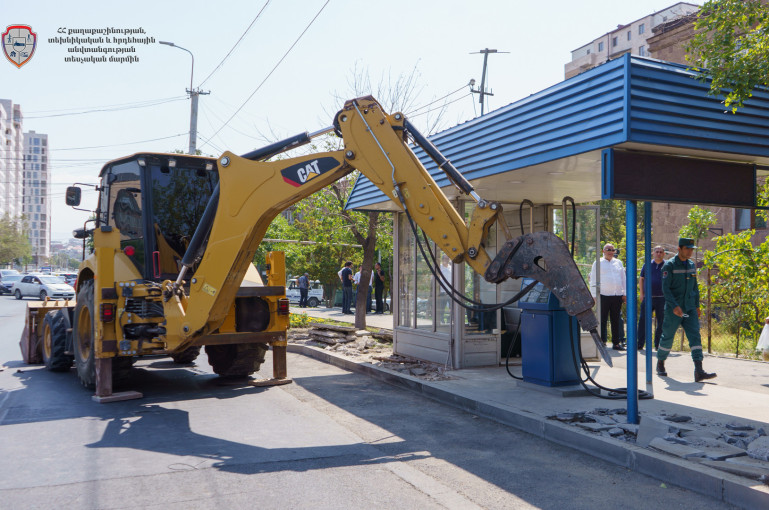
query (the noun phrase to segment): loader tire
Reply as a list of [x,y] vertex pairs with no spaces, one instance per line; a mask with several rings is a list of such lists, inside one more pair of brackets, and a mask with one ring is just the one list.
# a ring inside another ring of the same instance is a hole
[[[94,389],[96,381],[95,362],[94,288],[93,279],[82,283],[78,292],[73,321],[73,343],[74,357],[79,380],[86,388]],[[134,361],[133,357],[123,357],[112,358],[112,381],[113,387],[118,385],[128,377]]]
[[178,353],[172,354],[171,356],[174,362],[178,364],[189,364],[193,363],[200,353],[201,347],[199,346],[192,346]]
[[208,356],[209,363],[213,368],[215,373],[222,377],[233,378],[240,378],[247,377],[258,371],[261,365],[264,361],[264,355],[268,349],[266,344],[257,343],[259,344],[239,344],[209,345],[205,346],[205,351]]
[[67,331],[70,327],[69,313],[64,309],[60,309],[46,314],[43,325],[43,331],[42,354],[43,360],[48,370],[61,372],[68,371],[72,365],[73,361],[72,355],[65,354],[66,348],[66,339]]
[[92,279],[81,283],[77,296],[74,318],[73,331],[73,347],[78,378],[85,387],[91,389],[95,388],[95,352],[94,299],[94,283]]

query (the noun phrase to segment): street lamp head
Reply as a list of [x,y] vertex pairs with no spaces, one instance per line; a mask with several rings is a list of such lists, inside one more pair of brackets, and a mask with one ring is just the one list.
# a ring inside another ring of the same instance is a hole
[[159,44],[167,45],[171,46],[175,46],[176,45],[172,42],[164,41],[159,41]]

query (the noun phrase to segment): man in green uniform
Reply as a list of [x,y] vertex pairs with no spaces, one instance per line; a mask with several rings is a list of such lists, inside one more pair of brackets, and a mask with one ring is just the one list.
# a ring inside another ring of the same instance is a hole
[[701,342],[699,319],[700,314],[699,301],[699,291],[695,264],[690,260],[694,247],[694,241],[689,238],[679,238],[679,244],[678,255],[668,260],[662,267],[662,287],[665,300],[665,315],[662,328],[662,334],[657,354],[658,361],[656,369],[658,376],[667,376],[664,363],[672,348],[674,337],[679,325],[683,326],[690,348],[695,367],[694,377],[696,382],[716,377],[716,373],[708,373],[703,370],[702,365],[703,356]]

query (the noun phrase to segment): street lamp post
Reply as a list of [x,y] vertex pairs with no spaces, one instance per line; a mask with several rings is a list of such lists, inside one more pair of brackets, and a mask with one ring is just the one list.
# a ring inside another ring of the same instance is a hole
[[188,153],[192,155],[196,153],[197,124],[198,108],[198,95],[207,93],[193,89],[194,63],[194,56],[190,50],[174,44],[173,42],[163,41],[159,41],[160,44],[171,46],[187,52],[191,55],[192,63],[190,81],[190,86],[187,92],[189,93],[191,101],[190,126],[189,133],[189,148]]

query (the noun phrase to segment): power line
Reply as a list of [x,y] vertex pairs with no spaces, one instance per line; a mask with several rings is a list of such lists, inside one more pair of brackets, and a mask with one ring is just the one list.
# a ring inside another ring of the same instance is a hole
[[449,102],[445,103],[444,103],[439,107],[430,109],[420,113],[414,115],[410,115],[411,118],[417,117],[442,108],[448,105],[456,102],[466,98],[472,95],[469,91],[467,94],[460,97]]
[[145,102],[122,105],[117,105],[110,107],[96,107],[90,110],[76,111],[71,111],[67,113],[56,113],[48,115],[25,115],[24,120],[33,119],[50,118],[77,115],[81,115],[93,113],[121,111],[150,107],[168,103],[188,99],[185,97],[177,97],[161,100],[157,100],[150,102]]
[[409,112],[406,113],[407,116],[412,116],[416,112],[429,106],[453,95],[465,88],[468,85],[465,85],[452,92],[434,100]]
[[[317,19],[331,0],[327,0],[324,4],[313,18],[297,38],[271,70],[268,74],[260,83],[248,97],[238,108],[226,122],[213,134],[211,138],[215,137],[240,111],[251,99],[270,77],[278,67],[281,64],[303,36]],[[202,147],[209,143],[210,137],[200,146]]]
[[186,132],[173,135],[151,139],[117,144],[96,146],[82,147],[65,148],[57,149],[49,149],[49,151],[81,150],[100,148],[106,148],[113,147],[136,144],[145,143],[162,140],[173,138],[181,136],[187,136],[188,132]]
[[270,2],[270,0],[267,0],[264,5],[246,29],[227,54],[210,74],[199,84],[198,88],[202,87],[203,84],[217,71],[221,68],[224,63],[236,48],[258,19],[267,6]]

